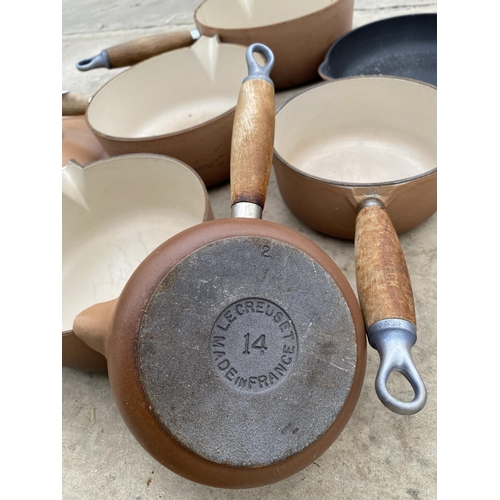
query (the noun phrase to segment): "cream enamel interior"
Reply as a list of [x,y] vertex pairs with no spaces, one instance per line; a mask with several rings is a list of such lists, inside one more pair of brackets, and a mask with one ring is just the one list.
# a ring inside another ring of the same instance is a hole
[[423,174],[436,168],[437,162],[437,125],[436,115],[437,93],[435,88],[418,82],[396,78],[376,77],[359,77],[335,81],[320,85],[292,99],[278,111],[276,118],[275,151],[287,163],[306,174],[326,180],[350,184],[392,182]]
[[131,274],[147,255],[167,239],[181,231],[203,221],[206,208],[206,192],[198,177],[183,164],[174,159],[153,155],[127,155],[96,162],[83,169],[78,165],[70,162],[63,170],[63,191],[62,202],[63,222],[62,231],[63,291],[62,324],[63,331],[70,330],[77,314],[93,304],[118,297]]
[[217,37],[201,37],[193,46],[162,54],[142,62],[121,73],[101,88],[91,100],[87,113],[89,124],[97,132],[114,138],[135,139],[161,136],[178,132],[198,126],[223,114],[235,107],[241,83],[248,73],[245,57],[245,47],[232,44],[220,44]]
[[207,0],[196,10],[196,20],[205,26],[222,29],[242,29],[266,26],[299,18],[321,10],[337,2],[337,0],[253,0]]

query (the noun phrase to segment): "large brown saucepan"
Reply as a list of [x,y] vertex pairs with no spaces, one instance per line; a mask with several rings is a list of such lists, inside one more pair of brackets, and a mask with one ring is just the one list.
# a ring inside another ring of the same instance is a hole
[[95,162],[83,167],[71,160],[62,170],[62,256],[62,298],[62,365],[89,371],[106,371],[106,359],[74,335],[72,324],[78,313],[97,302],[112,299],[118,294],[139,263],[164,240],[189,227],[213,218],[206,189],[198,175],[188,166],[174,159],[157,155],[125,155]]
[[[248,488],[280,481],[307,466],[330,446],[345,426],[358,400],[365,372],[366,344],[362,315],[351,286],[334,262],[317,246],[297,232],[260,218],[266,195],[272,159],[275,111],[273,85],[269,77],[274,55],[265,45],[252,44],[247,53],[250,74],[241,87],[236,111],[232,144],[231,175],[232,218],[206,222],[178,234],[157,248],[140,264],[116,300],[97,305],[81,313],[74,322],[75,333],[107,357],[111,387],[122,417],[141,445],[164,466],[192,481],[223,488]],[[262,68],[253,57],[254,51],[264,54],[267,62]]]
[[151,58],[126,70],[109,81],[91,97],[72,93],[63,95],[63,115],[86,114],[88,126],[110,156],[137,153],[150,153],[166,155],[179,159],[196,170],[208,187],[228,179],[232,123],[240,84],[246,73],[244,58],[245,47],[231,44],[220,44],[217,37],[202,37],[192,47],[180,49]]
[[[319,85],[289,100],[277,112],[274,167],[280,192],[286,204],[299,219],[315,230],[336,237],[354,239],[358,293],[370,341],[382,357],[376,384],[377,393],[384,404],[398,413],[414,413],[424,406],[426,399],[425,387],[412,362],[409,350],[416,340],[416,321],[411,285],[402,251],[396,234],[410,230],[431,216],[437,208],[436,183],[436,88],[416,81],[390,77],[356,77]],[[387,390],[387,379],[393,370],[400,371],[410,381],[415,394],[412,402],[397,401]]]
[[83,71],[95,68],[115,68],[132,65],[149,57],[177,48],[192,44],[200,35],[211,36],[218,35],[223,42],[245,45],[258,41],[269,46],[276,56],[276,63],[271,76],[277,89],[300,85],[318,78],[317,69],[328,49],[336,39],[351,29],[354,0],[257,0],[250,2],[246,0],[205,0],[196,10],[194,16],[198,30],[162,34],[127,42],[104,50],[97,56],[85,59],[77,63],[77,68]]

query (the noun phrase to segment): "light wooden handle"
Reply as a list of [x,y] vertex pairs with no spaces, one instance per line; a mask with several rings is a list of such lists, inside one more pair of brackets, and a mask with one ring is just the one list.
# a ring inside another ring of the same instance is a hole
[[62,115],[66,116],[85,115],[88,105],[91,96],[87,94],[83,94],[70,92],[62,93]]
[[359,300],[367,329],[377,321],[394,318],[406,320],[416,326],[416,319],[413,295],[410,279],[406,263],[397,234],[385,209],[380,206],[366,206],[359,211],[356,221],[355,244],[356,277]]
[[194,41],[190,31],[182,31],[178,32],[168,33],[146,37],[127,42],[108,48],[107,52],[111,66],[111,68],[116,68],[130,66],[154,56],[176,49],[190,46]]
[[273,153],[275,118],[274,89],[271,84],[263,80],[254,79],[245,82],[241,88],[236,109],[233,130],[231,153],[231,205],[241,202],[249,202],[264,207],[271,168]]

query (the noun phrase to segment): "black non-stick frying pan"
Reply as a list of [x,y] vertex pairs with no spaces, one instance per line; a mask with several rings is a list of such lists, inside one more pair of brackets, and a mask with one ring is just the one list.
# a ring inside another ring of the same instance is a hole
[[393,17],[368,24],[351,31],[340,38],[331,46],[318,70],[321,77],[327,81],[350,76],[369,75],[381,75],[405,77],[425,82],[437,87],[437,13],[427,13]]

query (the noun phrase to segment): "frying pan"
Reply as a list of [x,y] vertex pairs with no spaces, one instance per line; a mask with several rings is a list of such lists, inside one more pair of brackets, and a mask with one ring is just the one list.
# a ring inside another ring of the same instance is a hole
[[[77,316],[73,327],[78,336],[107,356],[111,387],[122,417],[141,445],[164,466],[193,481],[217,487],[242,488],[259,486],[282,480],[306,466],[328,448],[344,427],[359,397],[365,369],[366,343],[361,312],[349,283],[332,260],[315,244],[290,229],[260,219],[271,167],[275,112],[273,87],[269,76],[274,54],[264,44],[252,44],[247,51],[249,75],[242,85],[235,116],[231,162],[231,190],[232,218],[203,223],[180,233],[161,245],[140,264],[116,300],[93,306]],[[253,53],[258,51],[267,58],[264,67],[256,63]]]
[[437,86],[437,14],[431,13],[400,16],[381,20],[360,27],[344,35],[334,42],[328,51],[318,70],[321,77],[328,81],[340,78],[361,75],[383,75],[404,77],[425,82]]
[[318,78],[317,69],[329,47],[339,37],[350,30],[352,26],[353,8],[354,0],[278,0],[204,0],[194,13],[197,30],[162,34],[131,41],[103,50],[99,55],[79,61],[76,66],[81,71],[97,68],[116,68],[130,65],[163,52],[192,44],[200,35],[211,36],[218,35],[222,42],[238,44],[246,46],[257,41],[268,45],[275,54],[276,63],[271,76],[277,89],[300,85]]
[[[383,403],[393,411],[405,414],[416,413],[426,404],[426,389],[411,359],[410,348],[416,341],[416,319],[410,280],[397,234],[412,229],[436,212],[436,88],[416,81],[390,77],[373,76],[342,79],[317,86],[287,101],[277,112],[274,167],[280,192],[287,206],[305,224],[318,231],[335,237],[355,239],[356,278],[359,298],[370,343],[379,351],[381,362],[376,381],[377,394]],[[387,391],[387,380],[394,370],[401,372],[414,388],[413,401],[400,401]]]
[[141,155],[126,155],[94,162],[84,167],[72,160],[62,170],[62,221],[63,259],[62,348],[63,366],[90,371],[106,371],[106,359],[73,334],[72,325],[75,316],[83,309],[99,301],[109,300],[115,297],[139,262],[162,241],[184,229],[213,217],[206,189],[198,175],[188,166],[172,158],[145,154]]
[[[231,44],[220,44],[217,37],[201,37],[193,46],[162,54],[129,68],[112,79],[96,92],[94,96],[83,96],[72,109],[64,109],[65,114],[86,113],[88,126],[110,156],[138,153],[150,153],[166,155],[179,159],[196,170],[208,187],[228,179],[232,123],[240,84],[246,73],[244,58],[245,47]],[[62,98],[69,104],[73,95],[67,95]]]

